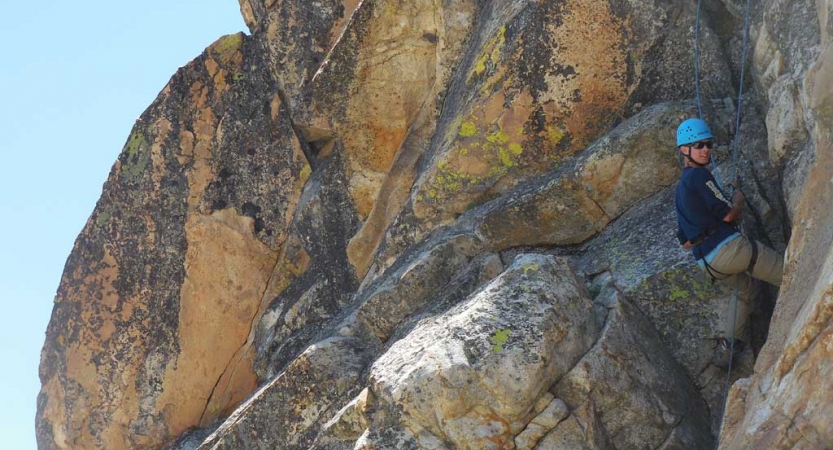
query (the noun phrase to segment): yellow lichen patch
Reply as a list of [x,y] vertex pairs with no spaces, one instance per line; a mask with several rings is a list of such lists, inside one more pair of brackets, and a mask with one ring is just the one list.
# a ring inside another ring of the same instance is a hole
[[305,183],[309,178],[312,172],[312,170],[308,163],[304,165],[299,175],[301,182]]
[[237,34],[227,35],[220,38],[211,45],[208,49],[209,54],[216,59],[222,64],[227,65],[236,63],[239,64],[242,60],[242,56],[241,51],[244,37],[242,33],[235,33]]
[[452,215],[465,211],[471,204],[480,202],[482,196],[489,192],[496,182],[509,173],[527,164],[524,160],[524,125],[529,119],[534,110],[533,99],[526,90],[513,95],[511,103],[507,106],[507,94],[502,90],[478,103],[463,115],[467,120],[458,120],[461,124],[455,140],[450,143],[445,157],[439,160],[436,171],[421,188],[423,201],[429,200],[433,202],[432,212],[425,211],[426,204],[416,206],[417,214],[430,214],[439,210]]
[[472,122],[467,121],[463,123],[460,127],[459,135],[462,137],[470,137],[474,135],[477,131],[476,125]]
[[[225,209],[209,215],[191,214],[184,225],[188,244],[185,259],[186,274],[180,293],[178,343],[180,351],[175,362],[167,365],[163,380],[163,390],[157,398],[157,409],[166,411],[166,424],[172,435],[177,435],[201,421],[214,419],[203,417],[203,410],[217,382],[230,367],[229,363],[247,341],[266,286],[278,255],[258,240],[252,233],[254,219],[236,214],[233,209]],[[243,399],[255,388],[255,377],[251,365],[239,364],[233,368],[235,385],[229,385],[227,391],[237,393],[216,409],[220,411]]]
[[495,64],[499,61],[500,55],[506,41],[505,35],[506,29],[505,25],[498,28],[496,35],[489,39],[484,46],[481,54],[475,62],[473,69],[469,76],[469,80],[474,76],[482,75],[487,70],[487,63],[491,62]]
[[498,129],[486,137],[486,140],[491,143],[498,146],[502,146],[509,142],[509,136],[500,129]]
[[553,147],[557,146],[563,139],[567,134],[555,124],[551,123],[546,126],[546,137],[549,142],[549,145]]

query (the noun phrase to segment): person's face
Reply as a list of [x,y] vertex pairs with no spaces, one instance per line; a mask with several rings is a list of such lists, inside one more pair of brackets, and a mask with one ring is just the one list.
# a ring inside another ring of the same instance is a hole
[[681,146],[681,151],[686,155],[699,164],[703,165],[708,164],[710,157],[710,152],[714,145],[713,140],[709,139],[701,141]]

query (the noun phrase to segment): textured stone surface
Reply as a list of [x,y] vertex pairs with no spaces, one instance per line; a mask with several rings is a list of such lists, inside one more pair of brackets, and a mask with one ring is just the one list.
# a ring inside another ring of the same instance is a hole
[[689,110],[688,105],[664,104],[646,110],[622,124],[609,134],[595,142],[575,161],[514,191],[510,194],[473,211],[468,215],[474,227],[493,248],[502,249],[524,245],[568,245],[582,243],[602,230],[607,223],[641,200],[674,182],[678,172],[678,164],[673,153],[668,152],[665,142],[671,139],[678,118],[683,117]]
[[449,122],[438,131],[444,138],[438,149],[431,151],[433,167],[421,176],[412,195],[415,216],[435,221],[464,211],[468,204],[502,193],[530,176],[550,169],[566,156],[580,151],[625,116],[625,106],[633,89],[641,83],[645,55],[667,30],[662,27],[672,21],[677,5],[655,2],[649,5],[627,2],[569,1],[564,4],[532,2],[515,17],[510,17],[488,31],[477,58],[466,67],[468,99],[451,103]]
[[370,329],[379,339],[387,340],[393,330],[403,319],[430,303],[452,279],[467,264],[468,259],[460,247],[477,243],[470,236],[463,235],[445,240],[435,247],[416,254],[412,261],[408,259],[381,282],[373,286],[367,291],[366,298],[357,312],[357,319]]
[[[502,448],[512,443],[513,423],[529,416],[539,396],[587,350],[595,337],[591,303],[565,262],[546,257],[529,255],[520,257],[500,276],[471,298],[438,317],[421,321],[407,337],[400,340],[375,362],[371,370],[370,383],[384,410],[399,412],[403,418],[399,421],[406,428],[412,422],[456,448]],[[418,429],[410,432],[419,435]]]
[[[657,100],[679,100],[692,96],[691,85],[669,69],[684,71],[693,60],[690,47],[664,44],[670,35],[690,33],[691,11],[677,2],[606,2],[577,0],[559,4],[548,2],[508,2],[489,4],[472,36],[472,43],[449,90],[437,130],[425,157],[422,170],[409,197],[385,238],[383,260],[398,254],[439,224],[447,223],[474,206],[510,192],[516,185],[556,168],[622,120]],[[728,68],[713,34],[705,37],[703,69],[713,86],[728,86]],[[713,94],[722,95],[730,91],[715,88]]]
[[322,164],[309,178],[299,200],[296,213],[288,232],[291,242],[298,247],[295,251],[307,256],[309,260],[303,266],[295,265],[289,257],[281,261],[292,277],[274,284],[264,297],[264,301],[269,301],[262,318],[257,321],[254,339],[256,371],[261,382],[269,381],[301,351],[307,347],[318,332],[349,303],[358,284],[356,277],[347,260],[346,249],[348,238],[355,232],[358,222],[354,208],[347,207],[349,200],[340,157],[336,156]]
[[371,342],[351,337],[329,339],[312,345],[277,377],[259,390],[200,445],[199,450],[241,449],[272,449],[277,446],[287,449],[308,448],[317,433],[317,427],[326,422],[335,412],[332,407],[342,397],[351,393],[364,367],[368,364],[375,353],[375,349]]
[[[568,412],[566,404],[561,399],[553,399],[526,427],[514,440],[515,445],[517,450],[528,450],[533,448],[544,435],[545,435],[567,416]],[[549,395],[541,398],[545,400],[553,396]]]
[[[721,411],[724,372],[709,364],[712,334],[729,293],[706,282],[674,238],[672,193],[680,169],[673,143],[678,121],[695,114],[693,72],[694,3],[675,1],[415,0],[239,0],[252,36],[226,36],[178,73],[135,127],[67,264],[43,352],[37,428],[41,448],[259,448],[370,449],[537,448],[542,449],[711,448]],[[740,136],[739,177],[748,201],[744,212],[746,233],[780,250],[789,242],[785,283],[769,330],[772,301],[762,289],[750,339],[759,356],[754,375],[736,382],[727,411],[724,448],[822,448],[831,441],[830,342],[830,145],[833,122],[831,0],[768,0],[753,10],[751,79],[746,79],[742,127],[735,131],[733,94],[740,65],[743,1],[704,2],[700,45],[704,113],[716,133],[722,182],[731,176],[729,142]],[[745,362],[733,372],[732,382],[752,371]]]
[[611,450],[615,448],[599,422],[598,416],[592,403],[588,402],[581,407],[559,424],[537,444],[536,450]]
[[833,176],[833,149],[829,146],[819,153],[819,160],[806,185],[807,194],[799,205],[796,217],[797,223],[787,254],[787,275],[779,296],[768,341],[759,356],[751,382],[733,387],[733,398],[728,407],[721,449],[741,449],[751,444],[762,448],[826,448],[833,440],[833,428],[829,419],[833,413],[833,393],[830,382],[833,370],[833,257],[830,224],[826,222],[833,213],[827,200],[833,193],[830,181]]
[[[554,394],[565,401],[572,411],[589,403],[597,414],[597,419],[604,433],[618,449],[660,448],[712,448],[714,439],[709,430],[706,405],[695,390],[684,370],[669,354],[648,319],[627,301],[615,300],[610,303],[606,324],[599,339],[594,346],[553,389]],[[675,440],[677,446],[669,446]],[[551,434],[559,432],[557,427]]]
[[99,448],[152,447],[174,438],[190,427],[211,422],[241,402],[256,386],[250,354],[243,353],[267,283],[284,248],[286,233],[308,167],[278,97],[274,79],[252,68],[263,62],[257,45],[240,34],[220,39],[196,59],[179,71],[139,120],[105,184],[102,197],[76,243],[62,279],[42,355],[41,376],[43,387],[38,402],[38,440],[41,448]]
[[830,143],[833,135],[831,73],[833,54],[830,17],[833,6],[829,1],[800,1],[787,3],[773,0],[764,3],[764,16],[756,49],[755,70],[760,83],[766,88],[777,85],[782,78],[795,81],[800,88],[788,95],[769,96],[767,106],[770,115],[801,106],[796,113],[803,117],[807,143],[784,141],[778,132],[770,136],[770,149],[784,145],[783,153],[801,161],[797,170],[786,171],[795,181],[785,180],[785,187],[794,189],[787,193],[793,225],[791,238],[787,249],[785,279],[780,291],[767,341],[756,362],[754,376],[733,387],[726,413],[721,449],[742,449],[751,445],[760,448],[827,448],[833,440],[833,430],[830,419],[833,414],[833,392],[830,388],[833,334],[833,264],[830,196],[833,192],[833,148]]

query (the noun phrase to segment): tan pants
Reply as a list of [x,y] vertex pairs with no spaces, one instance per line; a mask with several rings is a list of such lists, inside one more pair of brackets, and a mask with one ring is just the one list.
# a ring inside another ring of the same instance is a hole
[[734,334],[732,334],[732,323],[734,316],[734,301],[729,301],[724,310],[720,314],[718,329],[719,337],[730,337],[734,335],[736,339],[749,340],[745,334],[748,318],[753,309],[753,295],[751,278],[755,278],[776,286],[780,286],[783,273],[783,257],[771,249],[756,241],[758,249],[758,257],[751,276],[746,273],[752,254],[752,247],[747,236],[741,235],[724,245],[709,264],[713,276],[732,287],[738,288],[738,300]]

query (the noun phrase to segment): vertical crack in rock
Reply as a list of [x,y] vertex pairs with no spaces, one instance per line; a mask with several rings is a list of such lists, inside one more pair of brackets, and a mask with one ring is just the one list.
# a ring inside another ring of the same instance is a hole
[[[228,378],[233,378],[233,374],[236,370],[238,365],[243,358],[242,354],[238,359],[237,355],[248,346],[250,346],[250,337],[247,338],[229,360],[224,369],[219,375],[207,398],[199,423],[203,426],[207,425],[205,421],[209,406],[214,398],[215,393],[221,381],[225,378],[232,363],[234,363],[231,376]],[[261,317],[266,300],[270,287],[267,281],[260,296],[260,306],[255,312],[250,323],[250,330],[254,330],[256,325],[257,320]],[[281,256],[279,253],[270,273],[275,273],[280,265]]]

